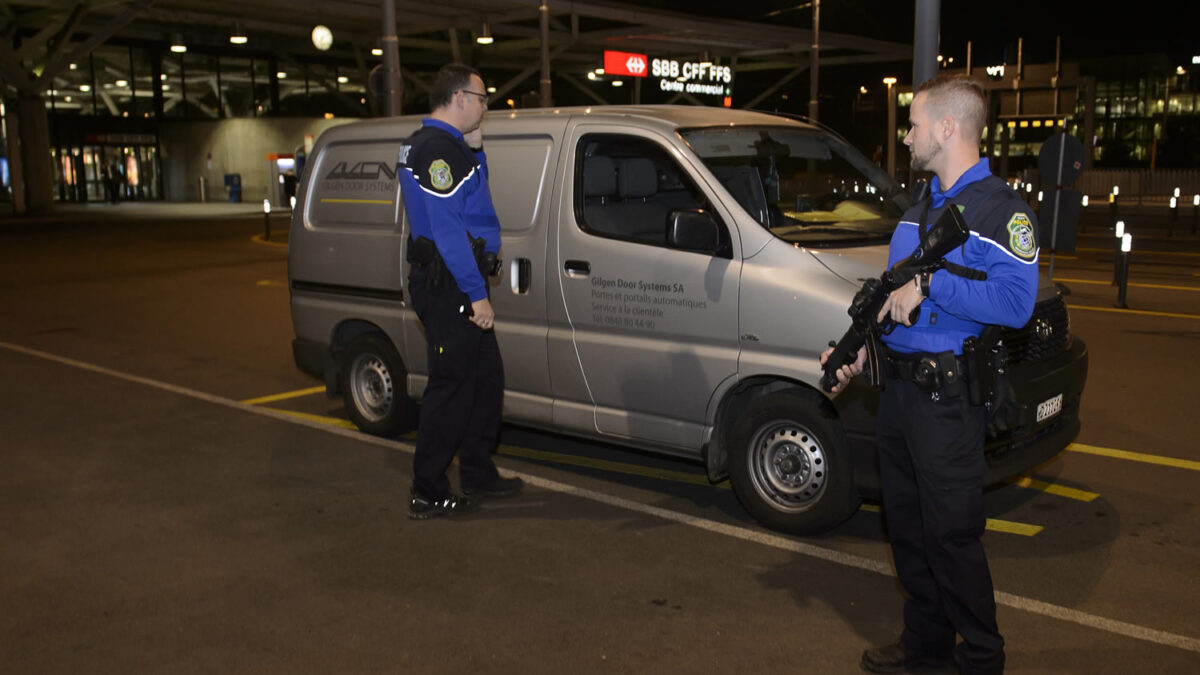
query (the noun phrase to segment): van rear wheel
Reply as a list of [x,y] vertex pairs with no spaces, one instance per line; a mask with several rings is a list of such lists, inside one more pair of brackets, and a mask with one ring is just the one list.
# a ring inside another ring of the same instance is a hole
[[770,393],[750,403],[744,414],[734,423],[731,436],[730,476],[736,494],[743,505],[758,521],[773,529],[796,534],[812,534],[831,529],[853,514],[860,500],[855,493],[852,468],[844,435],[834,419],[824,412],[820,395],[805,390]]
[[385,337],[369,333],[355,337],[343,352],[341,363],[342,391],[348,415],[360,430],[376,436],[394,436],[412,429],[416,419],[416,403],[405,393],[406,370],[396,350]]

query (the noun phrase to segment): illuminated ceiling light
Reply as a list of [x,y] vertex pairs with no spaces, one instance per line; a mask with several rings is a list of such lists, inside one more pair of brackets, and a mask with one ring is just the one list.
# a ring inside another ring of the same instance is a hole
[[486,89],[487,93],[494,94],[497,90],[495,86],[488,86]]
[[488,45],[493,44],[494,40],[491,34],[489,24],[486,21],[482,23],[481,33],[476,38],[476,42],[481,45]]
[[864,94],[864,95],[868,93],[868,88],[864,85],[860,87],[860,94]]
[[276,73],[277,79],[286,79],[288,76],[286,72],[284,71],[279,71]]
[[183,37],[181,33],[176,33],[173,38],[172,44],[170,46],[170,51],[174,53],[187,53],[187,47],[184,43]]
[[615,87],[619,87],[623,86],[623,81],[618,79],[612,81],[612,86]]
[[382,49],[377,47],[371,50],[371,54],[378,57],[383,55],[383,51]]
[[167,79],[167,75],[165,73],[161,73],[163,74],[160,74],[160,80],[164,81]]
[[82,84],[84,85],[80,85],[79,90],[82,92],[86,93],[91,91],[91,86],[86,84]]
[[593,81],[597,79],[597,77],[596,73],[588,71],[587,77],[589,80],[593,80]]
[[115,81],[115,85],[118,87],[124,87],[128,86],[128,81],[123,79],[119,79]]
[[333,36],[331,30],[324,25],[318,24],[313,29],[311,33],[311,39],[314,46],[321,51],[326,51],[332,46],[333,40]]
[[597,75],[604,75],[605,73],[605,69],[603,68],[596,68],[593,72]]
[[248,39],[240,23],[241,22],[235,22],[233,31],[229,37],[229,42],[232,44],[240,45],[248,43]]
[[337,78],[337,82],[341,84],[345,84],[349,82],[349,77],[347,76],[338,76]]
[[169,84],[163,84],[161,88],[163,92],[164,91],[170,91],[171,88]]
[[69,65],[69,69],[72,70],[77,70],[77,64],[75,63],[70,63]]
[[1186,71],[1184,67],[1182,66],[1178,66],[1176,70],[1177,75],[1185,75]]

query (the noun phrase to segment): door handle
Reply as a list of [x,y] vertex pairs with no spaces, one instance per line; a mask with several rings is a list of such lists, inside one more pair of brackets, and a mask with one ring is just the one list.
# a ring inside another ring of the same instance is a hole
[[567,260],[563,266],[568,276],[572,278],[580,278],[590,274],[590,264],[588,261],[574,260]]
[[531,282],[531,261],[526,258],[517,258],[511,261],[510,278],[511,291],[515,294],[520,295],[527,294],[530,288]]

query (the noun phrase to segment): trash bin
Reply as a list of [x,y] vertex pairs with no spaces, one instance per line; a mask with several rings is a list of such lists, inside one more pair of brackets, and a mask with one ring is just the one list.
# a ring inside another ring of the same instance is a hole
[[224,174],[224,183],[226,188],[229,193],[229,201],[232,203],[240,203],[242,200],[242,192],[241,175],[237,173]]

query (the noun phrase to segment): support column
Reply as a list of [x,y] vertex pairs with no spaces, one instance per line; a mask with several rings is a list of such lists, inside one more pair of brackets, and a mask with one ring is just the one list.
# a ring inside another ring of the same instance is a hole
[[552,107],[552,99],[550,69],[549,26],[549,15],[548,0],[541,0],[539,7],[539,14],[541,41],[541,73],[539,82],[540,86],[540,106],[545,107]]
[[[396,32],[395,0],[382,0],[383,8],[383,18],[382,35],[384,90],[383,94],[385,116],[398,116],[402,114],[402,84],[398,44],[398,38]],[[452,44],[457,52],[457,40]]]

